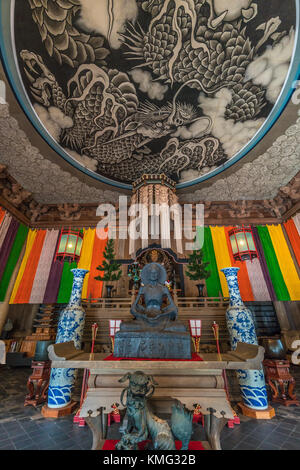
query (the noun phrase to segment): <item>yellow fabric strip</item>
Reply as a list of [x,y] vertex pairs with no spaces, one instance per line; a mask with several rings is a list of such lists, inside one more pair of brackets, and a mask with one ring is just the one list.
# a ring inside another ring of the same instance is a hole
[[295,266],[287,244],[283,233],[281,225],[276,226],[272,225],[271,226],[267,225],[267,226],[271,239],[278,262],[287,288],[292,301],[300,300],[300,280]]
[[213,243],[216,261],[219,273],[219,276],[221,284],[222,291],[224,297],[229,297],[229,293],[227,284],[226,279],[224,275],[220,270],[220,269],[232,266],[227,244],[225,231],[223,227],[210,227]]
[[[82,269],[86,269],[90,270],[92,258],[94,242],[95,237],[96,229],[84,229],[84,233],[82,249],[80,259],[78,264],[78,268]],[[85,277],[83,285],[82,294],[82,298],[86,298],[87,294],[88,283],[89,277],[89,272]]]
[[34,229],[29,231],[27,238],[25,252],[19,271],[17,276],[9,303],[12,304],[14,303],[14,300],[21,282],[26,266],[33,245],[37,234],[37,230]]

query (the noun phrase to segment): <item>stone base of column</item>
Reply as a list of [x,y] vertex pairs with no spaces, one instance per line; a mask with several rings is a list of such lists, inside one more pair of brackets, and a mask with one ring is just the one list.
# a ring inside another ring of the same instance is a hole
[[275,412],[274,408],[269,405],[267,409],[263,410],[258,410],[252,409],[245,405],[245,404],[241,402],[237,404],[239,405],[238,406],[243,415],[254,419],[271,419],[275,416]]
[[69,415],[73,413],[78,406],[78,402],[72,401],[66,406],[61,408],[49,408],[47,404],[42,407],[41,413],[43,417],[48,418],[57,418]]

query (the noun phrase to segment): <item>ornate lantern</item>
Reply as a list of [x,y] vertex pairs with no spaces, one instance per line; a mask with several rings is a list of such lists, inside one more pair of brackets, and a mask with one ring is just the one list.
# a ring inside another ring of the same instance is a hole
[[243,227],[236,227],[229,231],[229,238],[233,254],[234,260],[239,261],[251,260],[258,257],[258,255],[253,235],[251,227],[247,227],[241,226]]
[[112,353],[114,350],[114,346],[115,334],[120,330],[120,326],[122,322],[122,320],[109,320],[109,335],[111,340],[112,346]]
[[73,230],[69,229],[62,229],[60,236],[58,246],[55,257],[55,261],[58,259],[64,261],[75,261],[79,259],[81,251],[82,246],[83,236],[82,231],[77,230]]
[[189,322],[190,332],[194,347],[196,353],[199,353],[200,351],[200,347],[201,329],[202,323],[201,319],[190,319]]

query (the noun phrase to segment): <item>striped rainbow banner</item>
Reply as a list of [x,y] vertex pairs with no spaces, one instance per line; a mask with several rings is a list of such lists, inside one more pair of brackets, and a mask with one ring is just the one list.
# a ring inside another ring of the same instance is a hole
[[37,303],[44,303],[46,298],[48,303],[68,303],[70,296],[72,287],[73,279],[72,269],[76,267],[84,269],[89,269],[90,273],[86,277],[85,282],[83,287],[82,298],[97,298],[101,297],[103,283],[95,280],[96,272],[96,267],[102,263],[103,259],[103,253],[108,239],[100,240],[96,235],[96,229],[89,228],[84,230],[82,249],[79,261],[70,263],[67,261],[55,261],[55,255],[59,234],[59,230],[30,230],[27,237],[25,252],[14,287],[10,300],[10,304]]
[[[97,273],[97,266],[102,264],[107,238],[103,240],[97,237],[95,228],[84,229],[83,242],[80,259],[77,263],[55,261],[55,254],[59,237],[59,230],[32,230],[17,222],[6,212],[0,208],[0,260],[0,301],[4,300],[10,279],[25,242],[25,251],[10,299],[10,304],[35,303],[68,303],[73,281],[72,268],[77,267],[90,270],[83,285],[82,298],[99,298],[102,294],[103,283],[95,280]],[[221,295],[228,297],[228,290],[226,281],[220,270],[225,267],[236,266],[240,268],[238,277],[242,298],[246,301],[289,300],[300,301],[300,281],[299,277],[300,245],[300,216],[296,216],[282,225],[253,226],[253,232],[259,257],[251,261],[235,261],[232,254],[228,233],[233,227],[205,227],[204,232],[203,259],[210,263],[211,276],[206,281],[207,296],[214,297]],[[12,239],[8,247],[8,241]]]

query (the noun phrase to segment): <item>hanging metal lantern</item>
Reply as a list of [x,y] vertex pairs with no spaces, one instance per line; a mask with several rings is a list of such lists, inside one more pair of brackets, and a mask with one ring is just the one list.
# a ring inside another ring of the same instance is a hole
[[229,238],[232,250],[234,260],[239,261],[251,260],[258,257],[258,255],[254,239],[252,230],[250,226],[246,227],[242,226],[243,227],[236,227],[229,231]]
[[82,231],[77,230],[73,230],[69,229],[64,229],[61,231],[58,246],[55,257],[55,260],[69,261],[69,262],[78,260],[80,256],[82,245],[83,235]]

